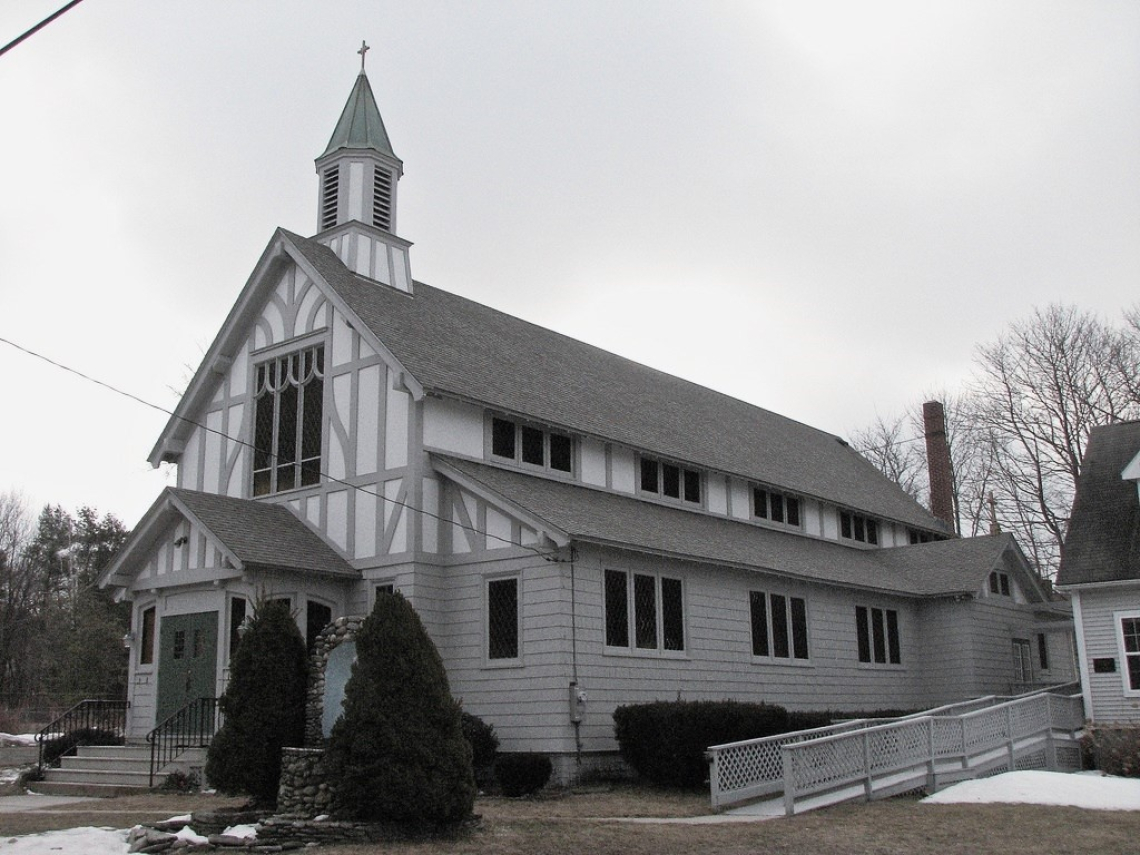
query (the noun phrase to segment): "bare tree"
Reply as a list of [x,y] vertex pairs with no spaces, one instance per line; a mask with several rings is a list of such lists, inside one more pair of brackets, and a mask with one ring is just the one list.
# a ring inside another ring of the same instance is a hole
[[28,686],[31,677],[28,671],[28,657],[31,638],[31,622],[39,587],[33,568],[26,555],[33,531],[32,520],[26,499],[15,491],[0,493],[0,695],[9,699],[22,697]]
[[[1084,450],[1093,426],[1140,417],[1140,304],[1124,314],[1125,324],[1115,328],[1091,313],[1070,306],[1054,305],[1034,311],[1026,320],[1011,324],[996,342],[978,347],[973,376],[964,393],[941,392],[926,397],[943,401],[954,472],[954,500],[959,532],[966,535],[982,534],[991,528],[991,494],[997,526],[1015,534],[1044,577],[1056,574]],[[923,429],[920,404],[893,422],[880,417],[869,429],[854,432],[852,445],[924,504],[928,503],[928,478],[921,443]]]

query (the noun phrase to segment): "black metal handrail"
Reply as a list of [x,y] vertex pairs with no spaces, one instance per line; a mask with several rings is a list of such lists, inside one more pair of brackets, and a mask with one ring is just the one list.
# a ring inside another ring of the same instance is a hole
[[146,738],[151,747],[150,774],[149,785],[153,788],[158,770],[164,767],[182,752],[190,748],[208,747],[221,722],[221,715],[218,708],[219,698],[201,697],[185,705],[153,729]]
[[[35,739],[39,745],[38,768],[41,773],[44,767],[44,755],[45,743],[60,737],[66,737],[84,730],[96,730],[113,734],[121,739],[125,738],[126,712],[130,703],[124,700],[86,699],[76,704],[39,731]],[[57,756],[70,755],[78,749],[78,742]],[[53,764],[59,757],[53,757]]]

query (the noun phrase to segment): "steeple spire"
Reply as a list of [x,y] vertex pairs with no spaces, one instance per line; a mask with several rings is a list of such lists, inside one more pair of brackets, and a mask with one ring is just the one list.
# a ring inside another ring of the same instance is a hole
[[395,155],[364,68],[368,45],[363,41],[360,49],[361,67],[326,149],[316,160],[316,170],[321,179],[318,206],[318,240],[329,245],[356,272],[403,290],[412,290],[407,255],[408,242],[396,237],[397,185],[403,170],[403,162]]

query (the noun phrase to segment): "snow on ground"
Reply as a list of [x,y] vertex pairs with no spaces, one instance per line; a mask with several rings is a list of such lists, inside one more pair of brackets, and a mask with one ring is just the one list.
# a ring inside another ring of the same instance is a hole
[[[1140,810],[1140,779],[1112,778],[1095,773],[1075,774],[1027,771],[1007,773],[989,778],[962,782],[925,799],[922,803],[1014,803],[1064,805],[1101,810]],[[0,851],[5,855],[42,855],[48,853],[63,855],[124,855],[127,851],[127,831],[87,827],[0,839]],[[254,829],[250,826],[235,826],[225,831],[234,836],[252,836]],[[188,837],[194,833],[190,831],[183,835]]]
[[1140,810],[1140,779],[1123,778],[1104,776],[1099,773],[1070,774],[1040,771],[1017,771],[992,777],[961,782],[924,799],[923,803],[1016,803],[1070,806],[1099,810]]
[[0,850],[6,855],[44,855],[48,853],[63,855],[124,855],[127,851],[127,831],[90,827],[83,827],[8,838],[0,838]]
[[11,734],[0,732],[0,746],[35,746],[37,743],[37,734]]

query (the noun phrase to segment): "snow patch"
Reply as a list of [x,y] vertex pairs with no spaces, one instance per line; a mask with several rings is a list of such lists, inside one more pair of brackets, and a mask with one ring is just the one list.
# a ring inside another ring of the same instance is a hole
[[1099,773],[1079,774],[1038,771],[1017,771],[986,778],[961,782],[924,799],[923,803],[943,804],[956,803],[1013,803],[1070,806],[1098,810],[1140,810],[1140,780],[1105,776]]
[[9,838],[0,838],[0,847],[6,855],[44,855],[48,853],[63,855],[124,855],[127,850],[127,831],[92,827],[82,827]]

